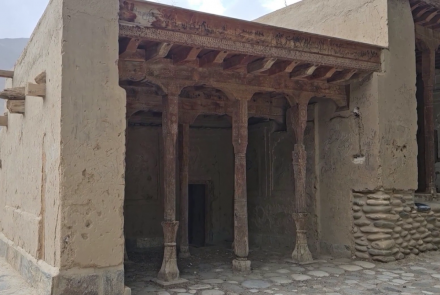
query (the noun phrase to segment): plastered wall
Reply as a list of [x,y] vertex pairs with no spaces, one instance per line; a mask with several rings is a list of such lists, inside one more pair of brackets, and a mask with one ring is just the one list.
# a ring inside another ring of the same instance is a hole
[[27,82],[34,82],[34,78],[45,70],[47,74],[47,98],[27,97],[25,115],[15,114],[9,114],[9,128],[2,128],[0,135],[0,158],[1,162],[0,177],[0,230],[5,237],[36,259],[41,259],[53,266],[59,266],[60,260],[60,222],[58,218],[60,210],[60,159],[61,125],[62,65],[62,1],[52,0],[36,28],[26,48],[17,62],[13,81],[9,78],[6,87],[24,87]]
[[323,35],[386,47],[388,46],[387,5],[387,0],[358,0],[354,1],[350,0],[304,0],[259,18],[255,21],[258,22]]
[[[416,138],[417,122],[416,118],[414,32],[411,10],[407,1],[390,0],[386,1],[325,1],[306,0],[258,20],[270,24],[348,39],[389,47],[383,54],[383,72],[374,74],[359,82],[351,84],[349,109],[345,111],[337,111],[335,105],[330,101],[320,101],[315,108],[317,126],[316,153],[317,159],[316,174],[318,179],[317,192],[319,231],[321,253],[348,256],[354,252],[352,210],[352,191],[374,191],[382,189],[409,191],[415,190],[417,183],[417,147]],[[377,17],[370,20],[367,26],[347,22],[345,18],[334,19],[336,9],[340,15],[350,15],[350,19],[363,21],[367,17]],[[364,11],[368,7],[382,7],[379,13],[367,15]],[[316,14],[305,13],[310,9],[315,9]],[[354,5],[359,5],[364,9],[352,9]],[[306,16],[309,21],[301,21]],[[358,116],[352,113],[356,109]]]

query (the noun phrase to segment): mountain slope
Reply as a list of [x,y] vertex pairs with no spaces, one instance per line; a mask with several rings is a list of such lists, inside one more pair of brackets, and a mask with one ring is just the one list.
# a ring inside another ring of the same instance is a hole
[[[0,69],[7,70],[14,68],[15,63],[20,56],[26,45],[29,39],[25,38],[21,38],[19,39],[0,39]],[[4,89],[4,79],[0,78],[0,90]]]

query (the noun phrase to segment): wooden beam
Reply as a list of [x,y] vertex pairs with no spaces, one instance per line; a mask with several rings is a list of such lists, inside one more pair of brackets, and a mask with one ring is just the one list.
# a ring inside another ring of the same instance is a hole
[[290,78],[293,79],[299,79],[306,78],[312,76],[315,71],[318,67],[318,66],[310,64],[305,64],[294,68],[294,69],[290,74]]
[[173,61],[174,65],[177,65],[195,61],[198,57],[198,54],[201,52],[202,48],[198,48],[194,47],[192,48],[186,48],[179,51],[173,54]]
[[4,116],[0,116],[0,126],[7,127],[8,127],[8,116],[6,115]]
[[269,69],[268,70],[261,73],[262,74],[270,76],[275,75],[281,73],[291,73],[295,67],[299,65],[300,63],[301,62],[293,61],[278,61]]
[[247,66],[247,72],[250,73],[260,73],[269,70],[277,60],[276,58],[263,58],[250,63]]
[[[217,24],[213,22],[213,27],[210,27],[210,22],[201,22],[198,26],[198,20],[189,20],[186,24],[185,17],[186,11],[174,7],[169,11],[170,17],[179,12],[173,27],[168,27],[172,22],[163,20],[160,12],[164,12],[164,6],[160,6],[159,13],[155,13],[146,20],[136,24],[124,22],[120,22],[119,36],[124,37],[140,38],[157,42],[170,42],[177,45],[200,47],[206,49],[227,51],[231,54],[240,54],[276,58],[282,60],[294,60],[308,63],[332,66],[339,68],[351,68],[363,70],[379,71],[382,67],[380,58],[382,49],[376,46],[368,45],[301,32],[249,22],[227,19],[229,27],[234,28],[225,31],[224,28],[214,29]],[[195,27],[209,26],[210,35],[202,34],[199,29],[193,32]],[[156,3],[148,2],[135,2],[139,6],[150,6],[156,12]],[[193,17],[214,18],[218,17],[191,11]],[[237,27],[240,32],[248,32],[248,26],[250,31],[249,35],[237,34]],[[219,16],[218,23],[225,22],[224,18]],[[181,25],[183,29],[177,31],[175,27]],[[149,9],[146,14],[151,14]],[[234,26],[235,21],[239,23]]]
[[6,106],[10,113],[14,113],[23,114],[25,113],[25,101],[23,100],[8,100]]
[[25,100],[25,87],[18,87],[16,88],[10,88],[3,90],[5,91],[0,92],[0,99],[15,100]]
[[212,51],[208,53],[199,58],[199,67],[205,67],[219,65],[223,63],[228,53],[227,51]]
[[243,55],[236,55],[224,60],[223,65],[223,69],[227,71],[237,70],[241,68],[246,67],[249,62],[249,56]]
[[46,84],[46,73],[45,71],[41,73],[34,79],[37,84]]
[[25,95],[28,96],[45,97],[46,95],[46,84],[38,84],[28,83],[25,90]]
[[146,61],[155,59],[160,58],[164,58],[168,55],[171,48],[172,48],[173,44],[169,43],[159,43],[155,46],[153,46],[146,49],[145,58]]
[[0,70],[0,77],[5,78],[13,78],[14,74],[14,71],[2,70]]
[[320,68],[316,69],[312,76],[309,78],[312,80],[326,80],[333,76],[337,69],[332,67],[318,67]]
[[334,75],[326,81],[329,83],[342,83],[347,81],[350,80],[357,71],[355,70],[344,70],[334,74]]
[[129,38],[129,40],[124,45],[120,54],[120,58],[124,58],[136,52],[140,43],[141,40],[138,38]]

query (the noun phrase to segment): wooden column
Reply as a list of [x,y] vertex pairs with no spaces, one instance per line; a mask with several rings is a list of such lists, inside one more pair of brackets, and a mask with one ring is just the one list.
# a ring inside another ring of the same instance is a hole
[[307,243],[306,228],[308,213],[306,202],[306,173],[307,155],[304,143],[304,134],[307,123],[307,115],[308,99],[300,99],[298,102],[294,103],[291,109],[292,115],[292,125],[296,139],[296,143],[292,154],[293,160],[295,191],[295,211],[293,215],[296,226],[296,246],[292,256],[293,260],[300,262],[305,262],[312,261],[313,259]]
[[158,275],[158,280],[164,282],[170,282],[179,280],[179,272],[177,264],[176,251],[176,239],[179,222],[176,221],[176,165],[178,125],[178,95],[169,95],[163,97],[163,108],[162,123],[164,146],[164,178],[163,182],[164,186],[164,221],[162,225],[164,233],[164,255],[162,267]]
[[427,193],[436,194],[435,177],[435,158],[434,125],[434,113],[433,94],[435,79],[435,55],[438,44],[431,44],[427,43],[422,50],[422,77],[424,86],[423,93],[424,128],[425,148],[424,157],[425,155],[425,177]]
[[251,270],[251,263],[248,259],[249,249],[248,226],[247,203],[247,191],[246,168],[246,153],[248,142],[248,103],[246,99],[241,99],[236,102],[236,106],[233,115],[233,142],[235,158],[234,207],[234,252],[236,257],[233,261],[233,271],[248,272]]
[[179,148],[180,192],[180,249],[179,258],[189,258],[190,256],[188,236],[188,186],[189,152],[189,134],[190,126],[187,122],[183,124],[180,124],[179,141]]

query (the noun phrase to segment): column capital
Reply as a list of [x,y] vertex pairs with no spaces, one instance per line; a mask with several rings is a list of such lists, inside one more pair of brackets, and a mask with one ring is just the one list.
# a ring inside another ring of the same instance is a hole
[[291,106],[294,106],[298,104],[308,105],[309,101],[314,97],[316,96],[316,93],[310,92],[290,91],[289,92],[285,92],[287,96],[286,98]]

